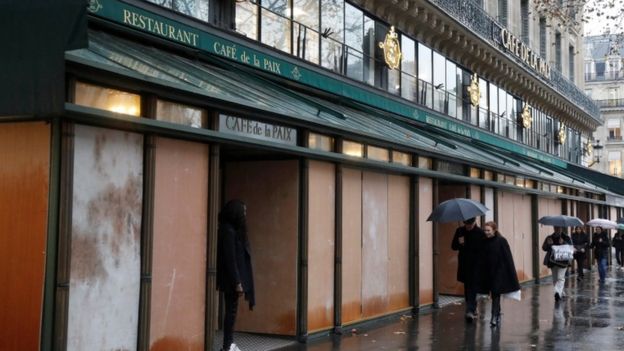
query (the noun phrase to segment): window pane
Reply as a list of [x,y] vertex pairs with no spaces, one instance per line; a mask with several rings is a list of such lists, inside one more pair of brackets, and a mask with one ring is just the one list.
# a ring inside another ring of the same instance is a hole
[[347,76],[354,79],[362,81],[363,79],[363,59],[362,55],[363,37],[364,30],[363,23],[363,12],[348,4],[345,4],[345,42],[348,47],[347,50]]
[[342,48],[342,43],[344,40],[344,0],[322,0],[321,33],[323,35],[321,47],[321,65],[336,72],[341,72]]
[[418,159],[418,168],[428,169],[432,169],[433,167],[433,161],[432,159],[427,157],[423,157],[419,156]]
[[406,36],[402,34],[401,39],[401,52],[402,50],[401,68],[402,72],[415,76],[416,74],[415,41]]
[[326,151],[333,151],[333,138],[325,135],[314,133],[309,133],[308,143],[308,147],[312,149],[316,149]]
[[236,2],[236,30],[240,33],[245,35],[250,38],[257,40],[258,39],[257,34],[258,9],[257,5],[250,2]]
[[202,20],[207,22],[209,20],[208,13],[208,6],[209,0],[173,0],[172,5],[172,9],[182,13]]
[[488,112],[489,107],[488,94],[488,82],[485,80],[479,78],[480,97],[479,108],[479,125],[481,128],[488,129],[488,117],[489,110]]
[[393,151],[392,154],[392,162],[401,164],[405,166],[411,166],[411,155],[407,153],[397,151]]
[[205,110],[177,103],[160,100],[157,101],[156,119],[185,125],[198,128],[205,127],[207,124],[207,115]]
[[368,146],[367,149],[367,158],[368,158],[373,160],[389,162],[389,150],[382,148],[372,146]]
[[314,30],[318,31],[319,27],[319,0],[293,0],[293,20],[294,20]]
[[375,53],[376,49],[375,32],[375,21],[368,17],[364,16],[364,30],[363,45],[362,50],[364,54],[364,81],[371,85],[375,85]]
[[109,111],[124,114],[136,116],[140,116],[141,112],[141,99],[140,95],[130,93],[122,91],[79,82],[76,82],[74,100],[75,104]]
[[363,157],[363,144],[350,141],[343,141],[342,146],[342,153],[350,156],[360,157]]
[[445,95],[446,73],[446,61],[444,57],[437,52],[433,52],[433,79],[434,105],[434,109],[441,112],[446,112],[446,99]]
[[291,52],[290,37],[291,23],[289,19],[279,16],[264,9],[262,9],[261,14],[262,30],[261,28],[262,43],[275,47],[275,48],[289,53]]
[[432,65],[432,50],[429,48],[419,43],[418,46],[418,102],[430,108],[433,108]]
[[446,61],[446,82],[445,87],[447,103],[447,107],[445,112],[452,117],[456,117],[457,109],[457,101],[455,93],[456,92],[457,78],[456,74],[457,72],[457,68],[455,64],[450,61]]
[[319,62],[319,34],[315,31],[302,25],[297,23],[293,23],[294,27],[294,35],[293,39],[294,43],[294,50],[293,54],[310,62],[318,64]]
[[289,17],[290,12],[289,9],[290,8],[289,4],[289,0],[261,0],[260,4],[261,4],[262,7],[267,9],[275,13],[285,17]]

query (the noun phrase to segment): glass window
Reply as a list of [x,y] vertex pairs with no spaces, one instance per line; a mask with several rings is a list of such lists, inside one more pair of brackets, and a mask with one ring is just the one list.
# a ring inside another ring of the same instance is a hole
[[344,0],[321,0],[321,9],[322,13],[321,20],[321,65],[336,72],[341,72],[342,48],[342,43],[344,39]]
[[432,89],[432,80],[433,76],[432,67],[432,50],[424,45],[419,43],[418,46],[418,102],[432,109],[433,98]]
[[342,153],[350,156],[359,157],[363,157],[363,144],[346,140],[342,142]]
[[608,160],[609,174],[618,177],[620,177],[622,173],[622,161],[621,152],[619,151],[609,151],[608,154]]
[[395,163],[401,164],[405,166],[411,166],[412,162],[412,158],[410,154],[398,151],[392,151],[392,162]]
[[453,62],[446,60],[446,82],[445,86],[446,96],[446,107],[445,111],[449,116],[453,117],[457,117],[457,100],[456,96],[457,84],[457,66]]
[[77,82],[75,87],[74,98],[74,103],[76,104],[109,111],[128,115],[137,116],[141,116],[141,95],[134,94],[119,90],[102,87],[81,82]]
[[446,60],[443,56],[438,53],[434,51],[433,54],[433,78],[434,110],[441,112],[446,112],[446,99],[445,95],[446,73]]
[[498,88],[495,84],[489,83],[489,100],[490,122],[488,126],[487,121],[480,121],[480,127],[486,129],[490,130],[497,133],[498,109]]
[[488,83],[486,80],[479,78],[480,99],[478,108],[479,108],[478,124],[481,128],[488,129],[488,124],[489,126],[488,119],[488,110],[489,106],[488,95]]
[[198,128],[206,127],[207,123],[207,114],[205,110],[177,103],[160,100],[157,100],[156,119],[185,125]]
[[363,80],[363,57],[362,53],[364,26],[364,19],[363,12],[348,3],[345,3],[345,43],[347,46],[347,65],[346,72],[348,77],[361,81]]
[[261,2],[264,7],[261,11],[261,42],[284,52],[291,53],[291,44],[290,40],[291,30],[291,21],[285,17],[288,7],[287,1],[265,1]]
[[258,6],[252,2],[246,1],[244,2],[236,2],[236,11],[235,20],[236,30],[240,33],[252,39],[257,40],[258,38],[257,28],[258,14]]
[[[498,102],[499,110],[497,115],[498,117],[494,122],[493,130],[501,135],[507,135],[507,115],[509,112],[507,109],[507,92],[499,87],[499,104]],[[495,124],[498,123],[498,125]]]
[[388,149],[372,146],[368,145],[370,146],[367,146],[367,158],[368,158],[373,160],[389,162],[389,151]]
[[308,148],[313,149],[321,150],[329,152],[333,150],[333,144],[334,142],[332,137],[320,134],[310,132],[308,139]]
[[433,167],[433,161],[431,158],[419,156],[418,159],[418,168],[428,169],[432,169]]
[[469,176],[472,178],[480,178],[481,176],[481,170],[479,168],[471,167],[470,168],[470,172]]
[[401,36],[402,63],[401,64],[402,73],[401,80],[401,97],[414,101],[416,100],[416,51],[415,41],[405,36]]
[[484,170],[483,175],[483,179],[485,180],[492,181],[494,179],[493,174],[493,172],[488,170]]
[[320,23],[319,16],[319,0],[293,0],[293,20],[298,22],[294,24],[294,54],[299,57],[303,58],[308,61],[319,64],[319,27]]
[[209,15],[209,0],[148,0],[148,1],[164,7],[170,8],[175,11],[182,13],[186,15],[191,16],[206,22],[209,20],[208,13]]
[[[363,45],[360,49],[363,51],[364,63],[364,82],[374,86],[376,82],[375,67],[376,38],[375,29],[375,20],[364,15],[364,22]],[[377,81],[381,81],[378,77]]]

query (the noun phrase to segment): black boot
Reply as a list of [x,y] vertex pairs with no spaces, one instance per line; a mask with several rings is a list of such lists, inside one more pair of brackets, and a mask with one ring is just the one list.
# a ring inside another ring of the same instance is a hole
[[499,314],[495,316],[493,315],[490,322],[490,326],[493,327],[499,327],[501,323],[501,315]]

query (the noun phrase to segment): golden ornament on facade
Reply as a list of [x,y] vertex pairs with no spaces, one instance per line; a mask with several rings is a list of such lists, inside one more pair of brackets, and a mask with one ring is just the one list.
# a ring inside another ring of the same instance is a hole
[[522,126],[526,129],[530,128],[532,124],[532,116],[528,104],[525,104],[522,111],[520,116],[521,118]]
[[379,46],[384,52],[384,58],[386,63],[390,69],[397,69],[400,67],[401,59],[402,55],[400,45],[397,34],[394,29],[394,26],[391,26],[390,31],[386,34],[384,42],[380,42]]
[[562,124],[558,132],[558,140],[560,144],[564,144],[566,140],[566,134],[565,125]]
[[587,156],[591,156],[593,152],[593,146],[590,141],[589,141],[585,143],[584,148],[585,153]]
[[472,105],[476,107],[480,104],[479,103],[481,96],[479,87],[477,74],[475,72],[472,77],[470,84],[467,89],[468,92],[470,96],[470,100]]

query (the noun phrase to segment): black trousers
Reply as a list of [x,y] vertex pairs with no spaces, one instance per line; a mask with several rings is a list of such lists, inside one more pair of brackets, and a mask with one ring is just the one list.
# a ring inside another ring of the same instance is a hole
[[233,331],[236,318],[239,297],[238,293],[234,292],[224,292],[225,304],[225,313],[223,329],[224,330],[223,343],[223,350],[229,350],[230,346],[233,342]]
[[576,262],[576,267],[577,273],[579,277],[583,277],[584,275],[583,271],[585,259],[586,258],[585,254],[577,254],[574,258]]
[[624,250],[620,248],[616,248],[615,253],[617,262],[619,266],[622,266],[624,263],[624,258],[623,256]]
[[500,315],[501,311],[501,304],[500,306],[501,295],[492,293],[491,295],[492,301],[492,308],[491,310],[492,318],[494,318],[499,315]]
[[474,283],[470,282],[471,283],[464,283],[464,291],[466,307],[466,313],[474,313],[476,312],[477,304],[477,299],[476,301],[477,294],[476,290],[474,286]]

